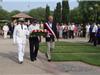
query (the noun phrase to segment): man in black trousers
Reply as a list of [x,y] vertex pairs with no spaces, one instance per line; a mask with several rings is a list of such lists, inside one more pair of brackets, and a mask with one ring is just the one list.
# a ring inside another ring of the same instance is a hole
[[[39,37],[37,36],[29,36],[29,43],[30,47],[29,45],[30,49],[30,60],[32,61],[36,60],[38,52],[39,46]],[[33,30],[39,30],[39,23],[38,25],[36,20],[34,21],[33,21],[31,25],[29,26],[29,30],[30,34]]]

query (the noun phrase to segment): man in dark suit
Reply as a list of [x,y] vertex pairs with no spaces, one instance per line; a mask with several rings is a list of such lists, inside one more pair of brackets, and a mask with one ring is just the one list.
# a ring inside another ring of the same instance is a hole
[[51,16],[48,17],[48,23],[47,21],[44,25],[44,29],[47,29],[48,32],[46,37],[47,47],[48,48],[47,51],[46,55],[49,62],[50,60],[51,62],[51,52],[54,48],[55,44],[54,46],[55,42],[55,40],[57,32],[56,24],[54,24],[53,19],[53,17]]

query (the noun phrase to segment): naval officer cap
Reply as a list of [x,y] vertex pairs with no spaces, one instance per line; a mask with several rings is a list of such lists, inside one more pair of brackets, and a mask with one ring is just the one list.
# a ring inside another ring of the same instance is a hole
[[18,22],[24,22],[24,18],[20,18],[19,17]]

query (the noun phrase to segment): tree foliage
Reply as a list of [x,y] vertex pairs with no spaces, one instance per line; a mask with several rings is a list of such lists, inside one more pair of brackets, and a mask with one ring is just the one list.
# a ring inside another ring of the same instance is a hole
[[44,20],[45,18],[45,9],[40,7],[39,8],[33,9],[28,12],[29,15],[36,19],[40,20]]
[[61,4],[62,3],[58,2],[55,10],[54,11],[54,20],[57,24],[57,22],[60,23],[61,23],[62,18],[61,17],[62,13],[61,15]]
[[81,23],[82,23],[82,17],[80,13],[79,8],[74,8],[76,9],[70,10],[69,17],[70,17],[69,20],[70,22]]
[[9,14],[9,12],[1,8],[0,9],[0,20],[9,20],[10,19]]
[[[83,22],[97,22],[95,21],[99,22],[100,20],[99,19],[100,13],[99,15],[100,9],[100,2],[98,1],[79,1],[79,9],[81,14],[83,18]],[[96,7],[96,5],[97,5],[97,6]]]
[[50,13],[50,8],[47,4],[46,6],[45,15],[46,22],[48,20],[48,16],[52,15]]
[[10,12],[10,17],[11,17],[21,12],[18,10],[14,10]]
[[63,0],[62,3],[62,22],[65,23],[69,22],[69,7],[68,0]]

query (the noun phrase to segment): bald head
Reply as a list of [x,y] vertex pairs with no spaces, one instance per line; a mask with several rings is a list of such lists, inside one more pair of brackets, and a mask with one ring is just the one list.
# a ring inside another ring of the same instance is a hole
[[53,16],[49,16],[48,19],[49,22],[53,22]]

